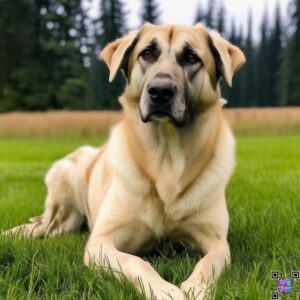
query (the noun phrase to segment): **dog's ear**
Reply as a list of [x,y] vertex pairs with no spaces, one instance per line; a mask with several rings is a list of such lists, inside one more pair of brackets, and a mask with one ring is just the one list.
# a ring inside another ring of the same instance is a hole
[[220,34],[213,30],[209,30],[208,37],[208,41],[209,47],[214,57],[216,65],[216,71],[217,81],[221,77],[223,77],[228,85],[228,86],[232,87],[232,80],[233,76],[237,71],[246,61],[244,54],[240,49],[229,42],[223,38]]
[[118,71],[118,70],[122,68],[126,76],[127,71],[129,55],[131,51],[135,46],[138,40],[138,31],[133,31],[126,36],[108,44],[100,53],[100,58],[104,60],[108,67],[110,72],[109,78],[109,82],[113,81]]

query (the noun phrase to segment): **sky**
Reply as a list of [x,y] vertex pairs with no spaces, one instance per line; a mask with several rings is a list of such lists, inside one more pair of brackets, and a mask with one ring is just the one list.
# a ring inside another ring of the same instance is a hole
[[[247,27],[248,10],[251,9],[253,16],[253,33],[254,39],[259,36],[259,31],[265,7],[266,9],[267,7],[269,20],[272,21],[274,17],[274,13],[277,3],[280,5],[282,17],[286,18],[288,6],[291,0],[223,0],[227,12],[227,27],[229,31],[232,19],[235,20],[237,27],[242,26],[245,34]],[[191,25],[193,24],[195,18],[197,6],[200,4],[201,8],[206,10],[207,6],[209,0],[157,0],[161,11],[160,19],[161,23],[167,23]],[[127,20],[130,29],[134,29],[140,25],[140,14],[143,1],[141,0],[123,0],[123,3],[126,4],[126,11],[128,11]],[[100,0],[94,0],[94,4],[91,10],[91,15],[96,17],[98,9],[98,4]],[[222,0],[218,0],[215,2],[220,2]]]

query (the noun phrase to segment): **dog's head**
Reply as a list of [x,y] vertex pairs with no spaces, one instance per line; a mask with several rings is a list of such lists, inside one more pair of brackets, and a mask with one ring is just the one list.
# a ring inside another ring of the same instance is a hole
[[224,39],[217,32],[209,30],[200,24],[193,27],[168,25],[157,25],[145,24],[141,29],[111,43],[104,48],[100,57],[105,61],[110,70],[110,82],[121,67],[127,79],[126,95],[137,102],[142,122],[161,122],[165,121],[171,122],[177,126],[182,126],[195,117],[201,110],[201,106],[215,101],[220,98],[218,84],[221,77],[231,86],[233,75],[246,60],[241,50]]

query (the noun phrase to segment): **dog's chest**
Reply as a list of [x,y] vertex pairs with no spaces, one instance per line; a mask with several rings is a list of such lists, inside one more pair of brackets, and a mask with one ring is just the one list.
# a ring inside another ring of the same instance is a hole
[[[178,225],[178,221],[173,221],[172,217],[168,213],[168,209],[176,205],[184,199],[180,199],[180,193],[182,192],[182,188],[180,184],[180,180],[175,177],[177,176],[168,176],[168,174],[172,174],[172,172],[167,174],[165,172],[166,169],[162,168],[158,179],[155,183],[145,177],[135,178],[134,182],[139,184],[135,185],[134,189],[130,189],[129,197],[126,197],[125,205],[129,206],[133,213],[135,215],[144,223],[155,232],[157,237],[161,237],[167,235],[175,229]],[[144,190],[136,190],[137,186],[144,187]],[[127,188],[129,187],[127,183]]]
[[162,144],[160,148],[161,150],[156,153],[156,157],[152,160],[155,161],[155,172],[154,176],[155,180],[155,187],[160,200],[167,204],[175,200],[182,189],[182,178],[186,165],[186,159],[184,151],[184,147],[181,143],[178,134],[169,131],[169,127],[168,130],[162,130],[161,134],[160,143]]
[[166,171],[166,170],[162,168],[160,174],[159,179],[155,184],[155,188],[160,201],[162,201],[164,205],[169,205],[177,199],[182,189],[180,178],[181,175],[180,175],[174,170],[167,172]]
[[166,206],[158,195],[151,195],[153,196],[144,197],[139,210],[137,205],[136,207],[135,213],[142,222],[146,224],[154,232],[157,237],[162,237],[167,235],[171,232],[178,226],[178,222],[171,219],[167,216],[166,211]]
[[177,166],[171,166],[166,163],[161,165],[161,167],[159,176],[155,183],[155,186],[151,187],[156,191],[152,194],[143,198],[144,208],[147,207],[146,212],[144,209],[140,216],[142,221],[146,223],[149,227],[153,229],[157,236],[163,236],[167,235],[174,230],[178,224],[169,218],[168,211],[169,208],[177,205],[179,201],[184,201],[184,199],[180,199],[180,195],[183,189],[182,187],[181,174],[176,173],[176,168],[180,168]]

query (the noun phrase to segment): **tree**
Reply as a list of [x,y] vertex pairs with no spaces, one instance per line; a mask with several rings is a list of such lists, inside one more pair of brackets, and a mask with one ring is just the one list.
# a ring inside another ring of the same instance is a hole
[[300,45],[300,0],[292,0],[293,7],[292,22],[295,29],[293,34],[288,40],[287,45],[284,51],[283,63],[281,71],[281,93],[283,104],[288,105],[300,105],[300,76],[299,78],[300,70],[300,51],[299,53]]
[[32,56],[33,40],[33,25],[32,21],[33,17],[33,13],[30,6],[23,0],[16,0],[14,1],[0,1],[0,68],[1,69],[0,76],[0,111],[4,111],[12,109],[20,104],[20,99],[17,97],[12,97],[18,92],[14,90],[15,81],[15,74],[18,69],[22,67],[27,60]]
[[206,26],[213,29],[216,28],[214,12],[216,11],[216,4],[215,0],[210,0],[208,4],[208,8],[205,19]]
[[244,41],[243,26],[240,26],[240,29],[236,37],[236,45],[243,49],[245,45],[244,46]]
[[158,3],[154,0],[143,0],[143,7],[141,16],[142,24],[149,22],[153,24],[158,24],[159,22],[159,18],[160,14],[158,6]]
[[256,67],[259,71],[257,72],[256,91],[256,105],[261,106],[268,106],[270,103],[270,88],[271,90],[270,77],[269,63],[270,59],[270,54],[268,30],[268,26],[267,22],[268,22],[267,10],[265,10],[261,26],[261,36],[256,62]]
[[223,35],[224,34],[226,30],[225,29],[225,15],[226,13],[225,8],[223,2],[221,2],[220,7],[218,12],[217,23],[217,29],[219,33]]
[[252,31],[252,14],[249,10],[248,21],[248,31],[244,49],[245,54],[247,61],[246,65],[241,71],[241,76],[243,77],[242,81],[242,89],[241,106],[256,106],[256,99],[255,88],[256,90],[255,81],[255,73],[254,66],[255,52],[253,44]]
[[229,40],[232,44],[237,45],[237,39],[238,41],[237,37],[236,26],[235,21],[236,20],[232,19],[231,24],[231,31],[229,36]]
[[199,23],[204,22],[206,17],[202,7],[200,3],[199,3],[197,7],[195,19],[194,24],[195,24]]
[[91,85],[90,89],[94,91],[95,103],[95,108],[107,108],[114,109],[121,108],[117,100],[124,87],[124,80],[122,74],[119,72],[113,83],[108,83],[109,72],[107,67],[104,62],[97,59],[95,57],[108,43],[120,37],[126,33],[125,19],[125,15],[123,11],[123,3],[118,0],[101,0],[99,9],[100,13],[100,17],[94,22],[94,33],[97,46],[95,45],[92,58],[91,77]]
[[279,77],[282,60],[282,53],[283,49],[282,40],[282,26],[281,21],[280,8],[279,4],[277,4],[275,16],[275,23],[270,36],[270,48],[269,46],[270,51],[269,55],[270,59],[269,68],[270,86],[269,97],[270,101],[267,105],[277,106],[281,105],[280,92],[280,75]]
[[[85,83],[85,79],[87,71],[83,63],[83,55],[82,50],[83,42],[79,39],[85,29],[82,27],[84,23],[77,20],[84,19],[85,15],[81,5],[81,1],[72,0],[68,1],[62,0],[19,0],[15,1],[5,1],[13,7],[15,15],[19,12],[22,14],[15,21],[16,26],[24,27],[15,32],[16,41],[20,42],[16,49],[19,53],[15,57],[13,54],[13,48],[10,44],[10,52],[7,53],[8,57],[8,61],[13,60],[19,61],[15,58],[19,56],[21,62],[16,64],[10,71],[9,77],[4,84],[4,94],[0,95],[2,102],[0,105],[1,110],[19,109],[34,110],[44,110],[50,108],[83,108],[86,88]],[[8,6],[4,5],[3,10],[3,14],[11,18]],[[74,104],[70,101],[65,101],[65,98],[74,99]],[[10,102],[10,107],[4,104]],[[8,62],[4,62],[5,67]],[[25,39],[21,36],[24,35]]]
[[[48,39],[48,44],[44,46],[48,48],[54,57],[59,72],[55,72],[51,67],[53,80],[57,85],[56,102],[57,109],[58,108],[64,107],[72,109],[85,107],[84,101],[86,89],[86,80],[87,70],[84,65],[83,61],[84,57],[83,48],[87,45],[81,37],[85,35],[86,29],[84,23],[86,15],[82,8],[81,1],[74,0],[70,1],[60,0],[60,1],[54,0],[49,7],[50,12],[53,12],[53,17],[52,21],[54,25],[51,36],[51,39]],[[70,101],[66,102],[66,98],[70,98]]]

